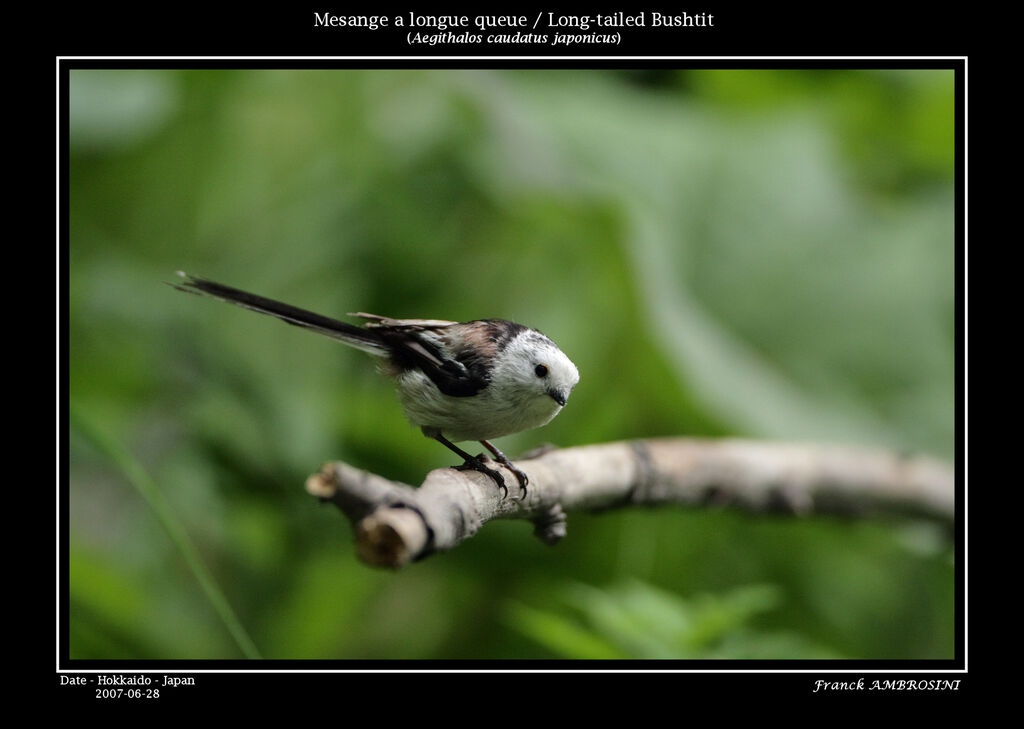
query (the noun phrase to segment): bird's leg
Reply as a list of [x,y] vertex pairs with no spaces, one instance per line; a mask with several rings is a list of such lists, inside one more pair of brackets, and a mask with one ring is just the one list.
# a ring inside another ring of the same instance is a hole
[[486,447],[494,456],[496,460],[500,462],[512,472],[518,480],[521,491],[521,498],[525,498],[529,481],[527,474],[517,467],[495,446],[487,440],[481,440],[480,443]]
[[463,458],[465,462],[461,465],[451,467],[461,471],[468,470],[475,470],[491,477],[503,492],[503,498],[507,497],[508,491],[501,473],[484,465],[480,457],[473,456],[461,449],[445,438],[439,432],[429,435]]

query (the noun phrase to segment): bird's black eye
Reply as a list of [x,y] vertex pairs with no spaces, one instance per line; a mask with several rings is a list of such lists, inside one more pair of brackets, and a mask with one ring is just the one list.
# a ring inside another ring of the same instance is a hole
[[547,376],[549,372],[548,366],[542,364],[538,364],[535,368],[535,373],[538,377],[542,378]]

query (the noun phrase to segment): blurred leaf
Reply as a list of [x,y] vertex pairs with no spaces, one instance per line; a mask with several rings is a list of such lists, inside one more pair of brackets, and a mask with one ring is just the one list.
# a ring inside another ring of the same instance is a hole
[[748,626],[757,615],[775,609],[780,603],[780,591],[771,585],[750,586],[715,595],[704,594],[688,600],[635,580],[604,589],[578,584],[563,591],[564,600],[582,616],[582,623],[562,615],[515,604],[510,612],[510,623],[521,632],[567,658],[614,658],[655,659],[702,658],[786,658],[835,657],[836,653],[817,646],[799,635],[763,633]]
[[506,621],[523,634],[543,645],[562,657],[574,659],[620,659],[629,657],[612,643],[588,630],[561,616],[522,605],[512,603],[507,606]]

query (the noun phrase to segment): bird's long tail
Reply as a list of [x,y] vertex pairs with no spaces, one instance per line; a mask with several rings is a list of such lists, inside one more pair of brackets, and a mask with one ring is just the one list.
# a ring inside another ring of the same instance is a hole
[[385,355],[389,351],[377,334],[369,330],[306,310],[205,279],[178,272],[184,283],[169,283],[178,290],[212,297],[261,313],[273,316],[293,325],[305,328],[339,340],[354,347],[375,355]]

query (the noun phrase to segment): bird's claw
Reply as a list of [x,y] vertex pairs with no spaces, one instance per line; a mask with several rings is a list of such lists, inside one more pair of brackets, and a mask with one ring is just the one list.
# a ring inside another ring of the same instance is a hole
[[516,466],[505,456],[499,452],[497,459],[500,462],[513,473],[519,484],[521,493],[520,500],[525,499],[527,492],[527,486],[529,482],[529,478],[525,472]]
[[[459,471],[475,471],[486,474],[495,481],[502,490],[502,499],[508,498],[509,490],[505,483],[505,477],[493,468],[489,468],[483,465],[484,456],[481,454],[475,458],[468,458],[463,465],[451,467]],[[521,501],[526,498],[526,487],[529,483],[529,478],[524,471],[513,464],[504,454],[500,454],[497,461],[511,471],[519,485],[519,500]]]
[[484,465],[481,459],[468,459],[461,465],[451,466],[456,470],[462,471],[473,470],[484,474],[490,477],[503,492],[502,499],[506,498],[508,494],[508,490],[503,477],[501,473]]
[[526,473],[509,462],[506,465],[514,474],[519,484],[521,493],[520,496],[520,500],[526,499],[527,491],[527,486],[529,482],[529,479]]

